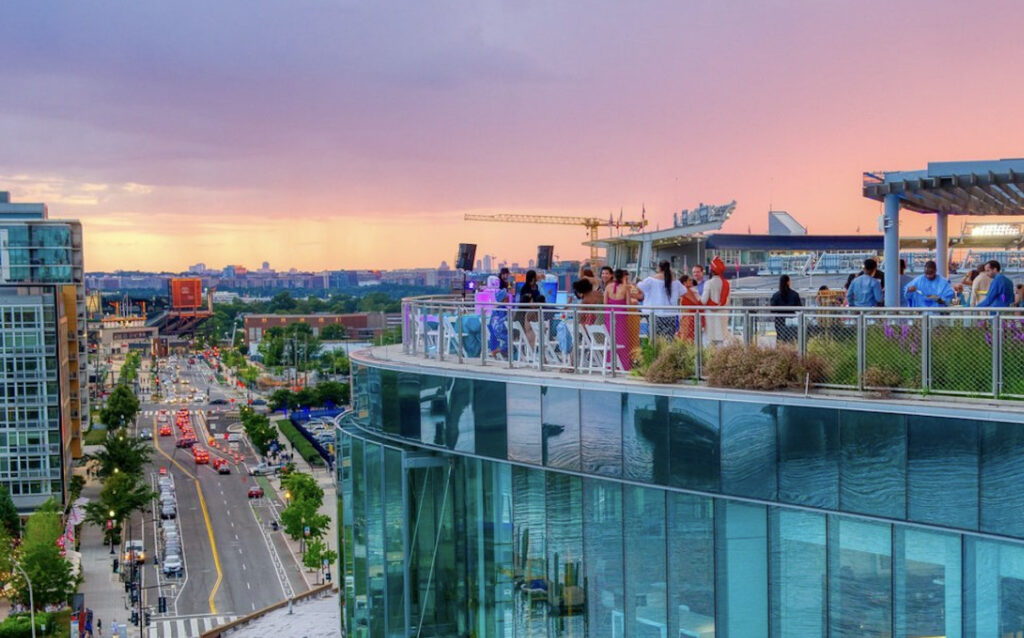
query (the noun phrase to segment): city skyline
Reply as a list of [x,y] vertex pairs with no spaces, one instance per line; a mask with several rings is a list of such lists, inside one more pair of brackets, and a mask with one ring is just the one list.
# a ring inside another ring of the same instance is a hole
[[[0,110],[0,190],[10,190],[15,201],[48,203],[51,219],[82,219],[90,270],[269,261],[304,270],[424,267],[452,259],[459,241],[477,243],[480,251],[526,264],[540,243],[552,243],[563,260],[586,257],[584,228],[468,223],[463,214],[497,212],[638,217],[644,208],[653,227],[671,225],[672,212],[704,202],[739,201],[727,231],[764,230],[768,208],[787,209],[813,233],[874,231],[880,206],[860,196],[861,171],[917,169],[929,162],[1018,156],[1017,89],[1005,82],[1015,69],[1016,27],[1024,17],[1024,5],[993,0],[964,20],[963,5],[950,2],[750,3],[741,10],[719,3],[650,2],[640,10],[615,3],[445,6],[341,3],[123,5],[67,2],[7,5],[0,12],[0,74],[6,98]],[[936,94],[935,76],[921,69],[939,69],[955,86]],[[923,231],[932,221],[909,213],[904,224],[910,232]]]

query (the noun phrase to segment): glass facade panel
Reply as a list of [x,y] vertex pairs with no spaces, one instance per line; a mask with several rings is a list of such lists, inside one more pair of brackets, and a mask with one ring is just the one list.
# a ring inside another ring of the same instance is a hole
[[723,493],[754,498],[775,499],[777,486],[776,475],[776,411],[774,407],[751,403],[723,402],[722,407],[722,467],[721,488]]
[[1024,474],[1024,428],[1020,424],[1002,423],[984,423],[982,427],[981,494],[981,530],[1024,538],[1024,490],[1020,481]]
[[1022,545],[965,537],[965,594],[966,637],[971,638],[982,638],[988,636],[1009,637],[1016,638],[1024,634],[1024,549]]
[[421,392],[420,381],[423,375],[405,372],[399,372],[397,382],[397,414],[398,424],[397,431],[401,436],[415,440],[420,440],[421,416]]
[[626,635],[648,638],[656,638],[665,634],[667,626],[667,585],[665,519],[665,493],[659,490],[628,485],[624,487],[625,534],[625,619]]
[[717,492],[720,488],[719,479],[721,471],[719,414],[719,401],[672,398],[669,404],[668,423],[670,459],[670,475],[668,484],[675,487]]
[[767,507],[736,502],[722,499],[715,502],[716,550],[717,626],[724,637],[767,638],[769,625],[767,543]]
[[514,562],[516,580],[521,583],[519,596],[515,602],[515,636],[529,636],[546,635],[548,612],[547,602],[550,589],[547,561],[546,484],[544,472],[513,466],[513,521],[515,556]]
[[837,509],[839,502],[839,424],[837,410],[827,409],[783,406],[778,408],[779,486],[778,499],[783,502],[813,506],[829,509]]
[[538,465],[542,465],[541,421],[541,390],[540,386],[508,383],[506,387],[508,442],[508,459]]
[[473,453],[475,449],[475,415],[472,397],[473,389],[473,381],[465,378],[448,379],[447,387],[448,397],[446,423],[446,448]]
[[668,636],[715,638],[715,586],[714,527],[714,502],[711,498],[679,493],[668,493],[666,507],[668,578]]
[[668,430],[668,398],[645,395],[629,394],[623,404],[623,445],[624,477],[628,479],[658,484],[667,484],[669,463]]
[[586,607],[588,622],[588,636],[595,638],[616,638],[624,636],[624,596],[623,519],[622,486],[616,483],[584,478],[584,566],[587,589]]
[[909,518],[914,521],[951,526],[968,529],[978,529],[978,487],[979,483],[978,424],[974,422],[911,416],[908,420],[908,441],[907,445]]
[[541,432],[543,465],[564,469],[581,470],[580,435],[580,395],[578,390],[569,388],[546,387],[541,390],[541,407],[542,425]]
[[490,381],[473,380],[472,385],[476,432],[475,433],[476,453],[490,458],[505,459],[507,454],[506,427],[506,413],[505,390],[504,384]]
[[421,377],[420,400],[420,440],[424,443],[439,446],[444,446],[446,441],[446,422],[448,394],[445,379],[438,376],[425,375]]
[[386,615],[387,637],[404,637],[405,618],[404,614],[405,606],[404,587],[405,583],[404,566],[404,523],[402,455],[397,449],[384,448],[383,496],[384,520],[384,542]]
[[580,395],[581,404],[582,456],[582,470],[588,473],[619,478],[622,474],[622,394],[616,392],[588,391],[583,390]]
[[826,517],[821,514],[773,508],[771,512],[771,551],[770,560],[772,607],[772,636],[776,638],[808,638],[816,636],[827,637],[827,562]]
[[892,631],[891,588],[891,526],[840,517],[830,517],[829,591],[830,597],[830,635],[834,638],[861,638],[865,636],[890,636]]
[[[382,450],[379,445],[367,443],[364,452],[366,480],[366,536],[368,583],[368,605],[376,609],[387,609],[385,594],[384,522],[382,483]],[[369,621],[370,635],[385,635],[385,614],[370,614]]]
[[894,414],[845,411],[840,415],[841,457],[840,510],[902,519],[906,512],[906,436],[905,417]]
[[930,532],[896,525],[893,536],[895,633],[896,637],[923,638],[938,636],[958,638],[962,635],[961,576],[961,538],[957,535]]
[[552,614],[548,636],[581,636],[584,631],[585,602],[583,572],[582,485],[579,477],[556,473],[547,473],[547,545],[548,587],[547,602]]

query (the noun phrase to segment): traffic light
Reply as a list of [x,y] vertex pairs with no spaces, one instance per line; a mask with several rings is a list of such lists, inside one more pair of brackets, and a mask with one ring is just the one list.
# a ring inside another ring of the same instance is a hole
[[150,614],[147,610],[144,613],[144,622],[146,626],[150,626]]
[[134,625],[139,625],[139,618],[138,614],[136,610],[132,610],[130,619],[130,623]]

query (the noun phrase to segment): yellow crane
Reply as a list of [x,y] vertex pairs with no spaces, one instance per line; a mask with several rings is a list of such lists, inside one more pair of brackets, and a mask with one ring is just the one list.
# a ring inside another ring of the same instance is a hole
[[[604,220],[594,217],[533,215],[523,214],[476,214],[466,213],[464,219],[468,221],[480,221],[535,224],[568,225],[581,225],[588,229],[590,242],[599,239],[598,230],[602,226],[617,227],[624,227],[634,231],[642,230],[647,224],[647,220],[637,221],[615,221],[611,218]],[[592,244],[590,258],[595,261],[598,257],[598,248]]]

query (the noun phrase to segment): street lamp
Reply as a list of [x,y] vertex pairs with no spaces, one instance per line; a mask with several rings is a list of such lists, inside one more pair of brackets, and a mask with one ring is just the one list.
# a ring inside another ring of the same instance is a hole
[[111,509],[108,513],[109,517],[108,521],[109,525],[110,541],[110,553],[111,555],[115,554],[114,545],[114,522],[115,512]]
[[23,568],[16,562],[11,563],[21,574],[24,578],[28,587],[29,597],[30,618],[31,628],[31,634],[32,638],[36,638],[36,629],[34,619],[34,602],[32,586],[31,582]]

